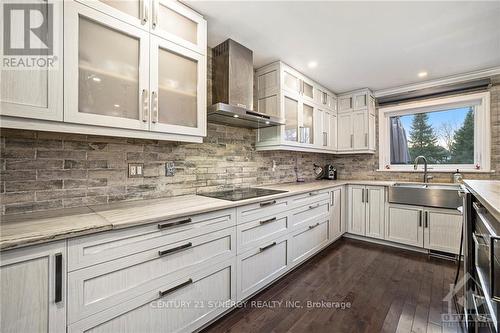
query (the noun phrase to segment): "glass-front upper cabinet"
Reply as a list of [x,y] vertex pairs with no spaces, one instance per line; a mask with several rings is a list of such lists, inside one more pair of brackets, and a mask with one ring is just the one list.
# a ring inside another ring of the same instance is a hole
[[206,54],[206,37],[207,31],[206,22],[203,17],[176,0],[152,0],[152,9],[151,32],[161,37],[192,50],[204,55]]
[[284,127],[284,140],[294,142],[298,142],[298,127],[299,121],[298,117],[299,113],[299,103],[298,99],[296,99],[290,96],[284,95],[283,100],[284,98],[284,114],[286,123]]
[[149,24],[151,21],[151,0],[76,0],[83,3],[106,14],[145,30],[149,30]]
[[64,4],[64,27],[65,31],[64,44],[64,63],[65,97],[64,120],[75,123],[145,130],[149,129],[149,60],[149,33],[77,2],[69,1]]
[[[52,48],[52,55],[32,56],[38,59],[36,68],[19,66],[13,67],[4,66],[0,71],[0,115],[59,121],[63,121],[63,63],[62,34],[58,29],[54,29]],[[63,22],[63,2],[55,0],[36,0],[31,2],[39,5],[41,10],[47,12],[50,4],[52,9],[56,27],[61,27]],[[24,29],[17,29],[10,36],[10,45],[24,45]],[[38,33],[49,37],[48,25],[43,25],[38,29]],[[31,41],[31,47],[42,47],[46,47],[41,40]]]
[[292,93],[300,94],[302,89],[302,82],[298,77],[298,76],[291,72],[285,69],[283,72],[283,88],[288,91]]
[[205,106],[206,94],[206,60],[204,56],[196,52],[184,48],[176,44],[155,36],[151,37],[151,83],[151,130],[155,131],[197,136],[206,136],[206,110]]
[[302,94],[304,98],[305,99],[311,101],[315,100],[314,99],[314,93],[313,84],[314,83],[303,80],[301,80],[302,86]]
[[314,107],[303,102],[302,107],[302,124],[300,128],[300,143],[310,144],[314,144]]

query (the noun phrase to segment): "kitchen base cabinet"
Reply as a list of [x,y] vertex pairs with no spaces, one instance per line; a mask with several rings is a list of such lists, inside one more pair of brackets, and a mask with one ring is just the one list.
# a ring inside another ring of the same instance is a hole
[[8,251],[1,253],[0,279],[1,283],[0,296],[0,331],[4,333],[33,332],[66,332],[66,299],[65,295],[66,273],[66,265],[65,261],[66,245],[65,241],[60,241],[43,245]]
[[290,242],[291,247],[290,252],[290,263],[293,267],[306,259],[325,246],[328,242],[328,217],[316,222],[310,222],[311,224],[303,227],[292,234]]
[[175,281],[164,285],[157,289],[150,291],[110,309],[89,317],[69,326],[68,332],[119,332],[123,333],[148,332],[190,332],[204,325],[226,311],[232,303],[236,301],[236,270],[235,257],[202,270],[195,272]]
[[383,239],[384,235],[385,198],[385,187],[379,186],[350,185],[348,188],[348,232],[352,234]]
[[330,191],[331,199],[330,205],[329,224],[329,240],[332,241],[336,239],[342,235],[345,231],[345,225],[343,220],[344,210],[344,202],[345,200],[343,196],[344,192],[343,187],[341,188],[337,188]]
[[360,235],[364,236],[366,231],[365,226],[366,206],[364,202],[364,194],[365,186],[361,185],[353,185],[348,187],[348,232],[353,234]]
[[457,211],[445,209],[429,209],[424,212],[424,247],[428,249],[433,250],[456,254],[459,253],[460,240],[462,229],[463,216]]
[[418,207],[395,205],[390,205],[388,209],[388,218],[385,230],[385,239],[391,241],[419,247],[423,247],[423,237],[422,210]]
[[264,287],[285,272],[288,268],[288,260],[289,237],[287,235],[276,240],[267,242],[238,256],[237,261],[237,289],[238,301],[242,301]]
[[457,211],[449,209],[443,209],[391,204],[388,209],[388,217],[386,223],[385,232],[386,240],[413,246],[420,247],[430,250],[439,251],[454,254],[458,254],[459,250],[463,215]]

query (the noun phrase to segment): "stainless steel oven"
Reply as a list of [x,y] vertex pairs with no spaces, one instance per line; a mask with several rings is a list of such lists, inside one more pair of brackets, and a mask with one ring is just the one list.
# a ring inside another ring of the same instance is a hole
[[478,202],[473,202],[473,231],[472,236],[473,242],[474,264],[475,268],[474,273],[478,289],[476,293],[477,298],[475,299],[480,301],[490,317],[496,331],[498,332],[498,323],[500,311],[500,223],[483,208]]

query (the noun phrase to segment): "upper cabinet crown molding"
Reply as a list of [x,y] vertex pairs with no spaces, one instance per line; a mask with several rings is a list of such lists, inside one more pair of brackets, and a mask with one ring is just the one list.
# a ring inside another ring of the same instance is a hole
[[[2,127],[78,133],[195,142],[201,142],[206,133],[206,74],[207,68],[206,51],[206,22],[202,16],[177,1],[165,0],[143,0],[115,1],[79,0],[64,2],[64,24],[63,19],[63,2],[57,2],[60,33],[62,39],[60,45],[64,45],[64,57],[61,49],[59,60],[61,65],[58,72],[49,71],[49,78],[46,85],[39,84],[38,73],[26,74],[20,71],[13,72],[11,82],[25,81],[36,83],[28,97],[12,89],[2,88]],[[33,96],[48,100],[34,111]]]

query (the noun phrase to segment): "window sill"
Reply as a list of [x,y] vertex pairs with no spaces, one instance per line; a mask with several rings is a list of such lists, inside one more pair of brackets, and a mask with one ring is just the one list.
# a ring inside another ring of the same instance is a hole
[[[420,169],[419,170],[395,169],[377,169],[376,172],[387,172],[408,173],[422,173],[425,171]],[[465,174],[475,173],[480,174],[490,174],[495,173],[495,170],[481,170],[463,169],[465,170],[460,169],[459,172]],[[456,168],[454,169],[428,169],[428,173],[454,173],[456,172]]]

